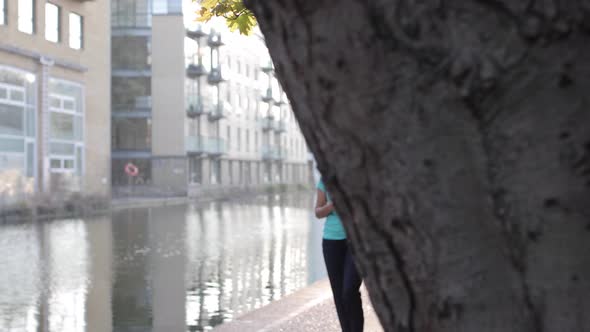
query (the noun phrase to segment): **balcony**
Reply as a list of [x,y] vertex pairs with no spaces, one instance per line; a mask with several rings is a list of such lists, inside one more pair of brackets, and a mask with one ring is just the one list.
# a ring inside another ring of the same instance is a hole
[[288,150],[285,148],[280,148],[278,152],[278,160],[283,160],[287,159],[288,155]]
[[187,66],[186,72],[187,70],[187,76],[190,78],[194,79],[207,74],[205,67],[201,64],[194,64],[192,63]]
[[193,118],[201,115],[206,113],[204,108],[202,104],[198,103],[193,103],[195,104],[188,104],[187,107],[187,116],[191,118]]
[[219,102],[218,104],[213,106],[210,113],[209,114],[209,120],[213,122],[222,119],[226,117],[228,112],[223,102]]
[[126,100],[119,103],[113,101],[112,109],[113,115],[118,114],[130,113],[145,114],[149,114],[152,109],[152,100],[151,96],[136,96],[132,101]]
[[207,79],[209,84],[216,85],[214,84],[218,84],[221,82],[225,81],[225,80],[222,75],[221,69],[219,68],[213,68],[209,74]]
[[277,120],[274,128],[277,133],[282,133],[286,132],[287,126],[286,127],[286,122],[283,120]]
[[262,72],[267,73],[271,73],[274,69],[272,61],[268,61],[267,63],[263,64],[262,64],[260,68]]
[[208,39],[208,46],[212,48],[223,46],[224,44],[222,41],[220,33],[216,33],[212,31]]
[[269,88],[265,90],[267,91],[262,95],[262,101],[267,103],[272,102],[274,101],[273,96],[272,89]]
[[287,150],[280,147],[274,147],[266,145],[267,146],[263,146],[261,156],[263,160],[270,161],[279,161],[283,160],[287,158]]
[[276,126],[276,124],[273,117],[271,116],[266,116],[261,120],[262,128],[263,131],[270,131],[275,130]]
[[277,160],[279,159],[280,151],[274,147],[268,146],[263,146],[261,156],[263,160],[272,161]]
[[203,31],[201,26],[200,25],[197,29],[193,30],[186,30],[186,36],[190,38],[198,41],[203,37],[208,36],[208,33],[204,32],[206,31]]
[[186,150],[188,154],[195,154],[215,156],[219,156],[225,154],[227,151],[226,143],[224,139],[216,137],[196,136],[187,136],[186,139]]

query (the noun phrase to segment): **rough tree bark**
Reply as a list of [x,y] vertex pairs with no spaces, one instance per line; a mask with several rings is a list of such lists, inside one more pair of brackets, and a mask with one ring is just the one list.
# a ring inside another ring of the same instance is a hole
[[524,331],[541,332],[590,331],[590,0],[421,0],[245,0],[258,19],[280,79],[292,103],[296,116],[345,224],[359,266],[382,324],[387,331]]

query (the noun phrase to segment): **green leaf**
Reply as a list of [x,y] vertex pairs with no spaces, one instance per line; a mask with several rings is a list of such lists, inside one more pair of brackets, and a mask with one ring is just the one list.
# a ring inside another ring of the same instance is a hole
[[246,8],[242,0],[200,0],[200,4],[201,8],[198,14],[198,21],[205,22],[209,21],[214,17],[223,17],[226,21],[226,23],[231,31],[239,30],[241,34],[247,35],[251,33],[257,24],[256,20],[252,12]]

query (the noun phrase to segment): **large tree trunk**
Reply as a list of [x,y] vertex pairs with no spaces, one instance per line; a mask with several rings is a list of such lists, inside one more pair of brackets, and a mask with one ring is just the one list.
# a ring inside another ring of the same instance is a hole
[[287,94],[352,241],[355,256],[384,329],[388,331],[556,331],[590,331],[590,11],[590,0],[457,0],[453,1],[433,0],[246,0],[246,4],[254,11]]

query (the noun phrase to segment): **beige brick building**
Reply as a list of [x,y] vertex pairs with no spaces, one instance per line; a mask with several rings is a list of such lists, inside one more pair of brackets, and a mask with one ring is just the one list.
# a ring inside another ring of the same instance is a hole
[[110,190],[110,1],[54,0],[0,0],[0,203],[22,198],[34,193],[78,192],[108,196]]

